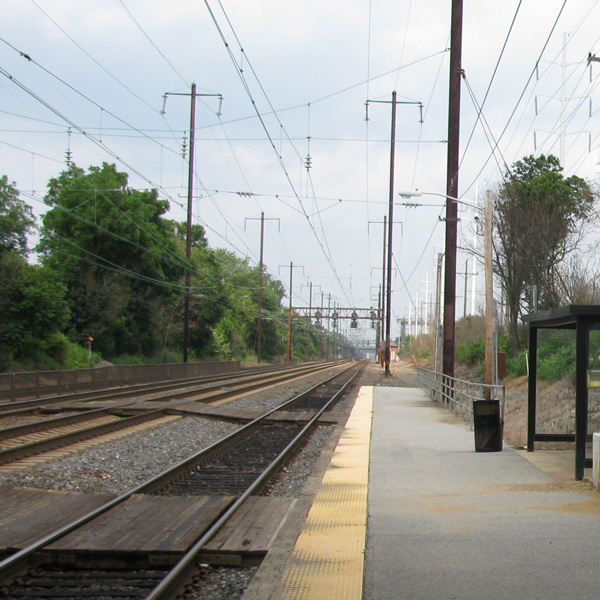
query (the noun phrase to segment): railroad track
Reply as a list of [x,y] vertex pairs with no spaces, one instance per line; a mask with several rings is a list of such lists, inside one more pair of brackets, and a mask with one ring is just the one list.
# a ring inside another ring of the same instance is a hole
[[[333,363],[317,363],[293,368],[254,372],[244,376],[211,377],[209,382],[205,378],[193,384],[189,381],[177,386],[161,385],[157,388],[143,387],[143,396],[119,404],[118,399],[131,397],[132,392],[139,395],[141,390],[119,390],[118,396],[94,395],[93,400],[110,398],[112,406],[98,409],[87,409],[77,413],[0,429],[0,465],[11,463],[11,468],[19,468],[18,461],[73,444],[121,431],[163,418],[167,413],[165,409],[145,409],[138,403],[180,400],[209,403],[223,400],[302,376],[314,373],[331,367]],[[130,415],[126,412],[135,405],[137,414]]]
[[[239,430],[170,469],[35,542],[0,563],[0,598],[42,598],[93,597],[105,599],[114,598],[146,598],[150,600],[173,598],[188,586],[194,586],[197,555],[244,503],[252,496],[260,494],[314,429],[320,416],[337,402],[360,373],[363,364],[348,367],[314,387],[264,414]],[[54,562],[44,563],[50,555],[56,558],[58,554],[48,554],[48,548],[83,527],[93,526],[93,520],[106,516],[133,498],[176,499],[183,494],[187,500],[210,498],[214,514],[197,535],[194,542],[174,565],[157,556],[146,556],[142,565],[138,556],[121,556],[121,562],[112,556],[109,569],[106,564],[88,565],[81,569],[60,564],[60,556]],[[312,406],[313,416],[306,425],[274,425],[269,419],[275,411],[306,410],[306,402]]]
[[24,415],[41,409],[59,412],[64,404],[82,401],[88,402],[106,400],[147,399],[182,398],[189,397],[195,393],[200,396],[205,395],[208,399],[212,395],[226,397],[239,393],[241,388],[254,381],[258,388],[290,378],[328,368],[344,362],[337,360],[336,361],[304,363],[289,365],[280,365],[243,370],[237,373],[205,376],[195,378],[133,385],[125,388],[121,387],[51,396],[33,399],[0,403],[0,418],[11,415]]

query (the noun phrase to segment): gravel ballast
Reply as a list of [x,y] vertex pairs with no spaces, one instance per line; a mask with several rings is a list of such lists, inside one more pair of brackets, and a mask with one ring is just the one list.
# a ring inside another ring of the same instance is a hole
[[[238,429],[241,425],[198,416],[186,416],[168,424],[161,425],[63,458],[18,471],[0,472],[0,482],[25,487],[91,493],[107,493],[120,494],[129,490]],[[299,496],[316,463],[336,427],[321,424],[313,432],[310,439],[298,452],[269,488],[269,494],[292,497]],[[186,597],[195,600],[238,600],[257,570],[226,567],[211,567],[207,565],[203,570],[203,588]],[[228,405],[266,412],[311,387],[324,377],[325,371],[231,401]],[[348,413],[357,395],[354,390],[334,408],[335,412]],[[329,369],[331,375],[339,369]]]

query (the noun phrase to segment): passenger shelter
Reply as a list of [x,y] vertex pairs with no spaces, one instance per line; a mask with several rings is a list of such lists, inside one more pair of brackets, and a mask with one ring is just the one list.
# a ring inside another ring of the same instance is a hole
[[[555,442],[575,441],[575,479],[580,480],[584,478],[584,468],[592,468],[592,458],[586,458],[586,442],[591,440],[591,434],[588,435],[588,379],[590,331],[600,328],[600,305],[569,305],[523,316],[525,321],[529,326],[529,353],[530,353],[528,391],[527,450],[533,453],[536,441]],[[575,410],[575,434],[536,433],[537,373],[537,355],[538,333],[539,329],[562,329],[575,331],[576,377]]]

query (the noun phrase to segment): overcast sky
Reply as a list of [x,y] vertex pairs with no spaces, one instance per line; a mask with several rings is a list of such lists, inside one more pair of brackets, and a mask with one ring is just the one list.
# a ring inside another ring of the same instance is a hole
[[[196,115],[194,221],[205,225],[211,246],[227,248],[258,264],[261,212],[266,213],[265,262],[268,271],[289,286],[289,264],[294,263],[294,305],[309,305],[309,283],[313,283],[313,306],[324,298],[347,308],[376,305],[382,273],[382,221],[388,210],[391,98],[394,89],[398,96],[395,189],[445,193],[446,170],[450,0],[393,1],[389,0],[85,0],[2,0],[3,16],[0,27],[0,145],[3,171],[40,216],[47,182],[64,170],[67,149],[79,168],[110,162],[129,174],[131,188],[158,188],[161,196],[170,199],[172,219],[186,220],[187,164],[181,150],[189,128],[191,83],[196,83],[199,96]],[[588,53],[600,52],[600,0],[542,0],[491,2],[464,0],[460,197],[472,202],[501,181],[501,173],[514,162],[531,153],[560,153],[560,134],[563,130],[565,174],[597,179],[599,158],[598,111],[600,63],[587,64]],[[393,298],[394,320],[415,314],[411,305],[433,297],[436,255],[443,250],[443,197],[424,196],[409,200],[423,207],[395,206]],[[457,316],[462,316],[466,253],[458,256]],[[461,245],[473,245],[472,211],[461,211]],[[468,311],[473,277],[469,275]]]

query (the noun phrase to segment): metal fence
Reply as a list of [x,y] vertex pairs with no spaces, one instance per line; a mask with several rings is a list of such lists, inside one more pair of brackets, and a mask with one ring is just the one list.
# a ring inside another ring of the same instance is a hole
[[476,383],[451,377],[438,372],[419,367],[417,371],[417,382],[420,388],[426,392],[434,401],[438,402],[447,409],[452,411],[456,415],[464,419],[469,427],[473,428],[473,400],[494,399],[500,402],[500,419],[504,422],[505,386]]
[[128,365],[56,371],[42,371],[0,374],[0,401],[12,401],[28,398],[37,398],[62,394],[126,386],[136,384],[183,379],[207,375],[238,372],[242,366],[236,361],[216,361],[214,362],[179,363],[147,365]]

